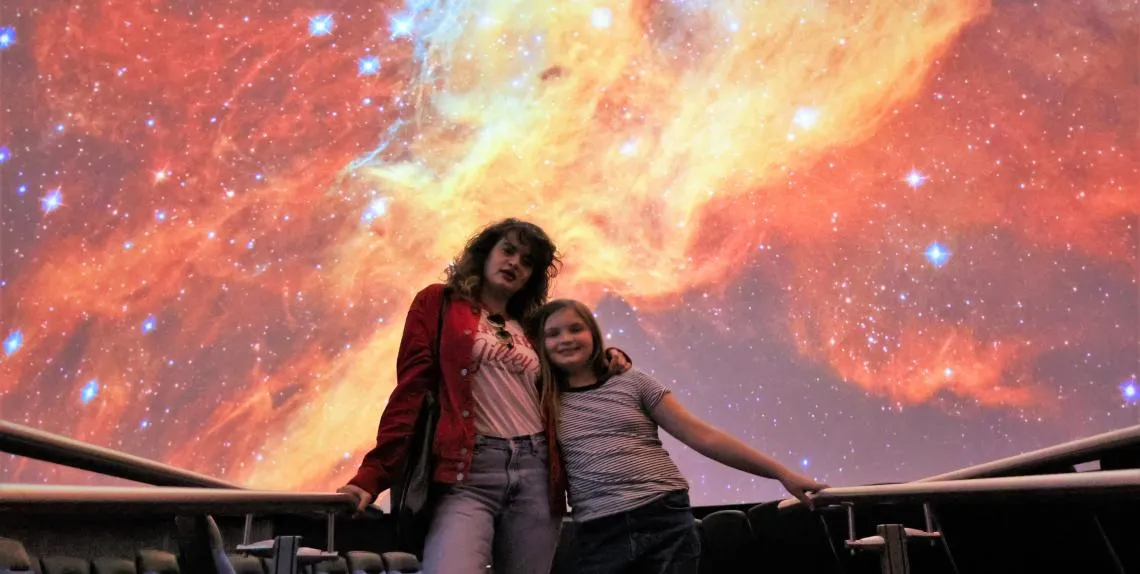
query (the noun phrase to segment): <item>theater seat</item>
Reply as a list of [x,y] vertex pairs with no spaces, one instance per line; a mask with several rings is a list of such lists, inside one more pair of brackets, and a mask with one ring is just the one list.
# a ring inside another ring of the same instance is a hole
[[49,556],[41,559],[42,570],[43,574],[90,574],[91,570],[90,561],[74,557],[60,556]]
[[348,574],[349,570],[346,561],[343,557],[339,557],[333,560],[324,561],[314,565],[314,573],[340,574]]
[[345,556],[349,571],[355,574],[363,573],[366,574],[384,574],[386,567],[383,558],[378,554],[370,552],[360,551],[348,551]]
[[[273,574],[275,570],[275,562],[273,558],[257,558],[261,563],[265,573],[268,574]],[[301,574],[312,574],[313,570],[311,565],[307,565],[298,563],[297,572]]]
[[706,515],[701,522],[701,534],[702,550],[699,569],[701,573],[730,574],[736,572],[752,572],[755,568],[752,550],[752,535],[747,516],[744,512],[737,510],[722,510]]
[[165,551],[150,549],[138,550],[136,558],[136,567],[138,574],[180,574],[177,558],[174,554]]
[[252,556],[233,554],[227,555],[235,574],[265,574],[266,571],[263,564],[262,559]]
[[386,574],[419,574],[422,569],[419,560],[412,554],[401,552],[387,552],[382,555]]
[[15,540],[4,538],[0,538],[0,572],[6,571],[15,572],[29,572],[33,571],[32,560],[21,543]]
[[747,511],[747,516],[750,528],[757,543],[761,564],[773,558],[765,555],[770,554],[779,542],[780,535],[778,501],[771,501],[754,506]]
[[137,574],[136,564],[131,560],[119,558],[97,558],[92,561],[91,574]]
[[[842,538],[830,539],[831,533],[841,538],[845,533],[846,512],[840,507],[823,508],[812,511],[793,499],[763,503],[749,509],[749,520],[758,542],[758,560],[767,571],[782,572],[795,572],[804,574],[837,572],[844,568],[840,555],[835,552],[834,548],[842,548]],[[832,525],[825,529],[825,524]]]

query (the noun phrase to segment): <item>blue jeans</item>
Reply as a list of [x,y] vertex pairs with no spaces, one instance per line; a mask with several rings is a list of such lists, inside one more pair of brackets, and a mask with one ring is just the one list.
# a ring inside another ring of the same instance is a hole
[[699,536],[687,492],[676,490],[636,509],[580,523],[576,528],[577,552],[577,574],[696,574],[701,548]]
[[549,574],[561,532],[561,519],[550,513],[546,439],[542,434],[510,439],[477,436],[467,477],[460,483],[447,487],[438,500],[424,549],[424,574],[487,574],[487,565],[493,565],[494,574]]

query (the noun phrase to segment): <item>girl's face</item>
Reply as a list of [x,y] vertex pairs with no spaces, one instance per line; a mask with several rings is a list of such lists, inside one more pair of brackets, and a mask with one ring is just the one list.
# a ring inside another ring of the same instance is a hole
[[553,366],[570,374],[589,367],[594,354],[593,338],[589,327],[575,309],[567,307],[555,312],[547,318],[543,327],[544,350]]

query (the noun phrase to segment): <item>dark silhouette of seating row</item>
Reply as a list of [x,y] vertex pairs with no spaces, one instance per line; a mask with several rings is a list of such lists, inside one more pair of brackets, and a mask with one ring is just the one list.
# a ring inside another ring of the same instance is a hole
[[[703,549],[700,567],[701,574],[756,573],[892,573],[957,574],[965,572],[1140,572],[1140,521],[1140,475],[1134,469],[1140,468],[1140,428],[1136,426],[904,484],[829,489],[820,494],[815,512],[785,500],[717,509],[696,508]],[[216,573],[285,574],[294,572],[411,573],[419,571],[419,562],[411,555],[395,553],[391,522],[374,510],[360,520],[346,517],[352,502],[330,493],[281,493],[252,491],[200,475],[0,421],[0,450],[151,485],[158,488],[52,487],[0,484],[0,574],[11,572]],[[572,574],[575,559],[574,524],[567,523],[553,572]],[[302,540],[325,540],[324,549],[301,547]],[[225,527],[220,531],[206,513],[217,514]]]
[[[84,558],[71,556],[51,556],[37,557],[29,555],[19,541],[0,537],[0,573],[73,574],[184,574],[205,574],[201,572],[190,572],[176,554],[162,550],[140,549],[133,558],[115,557]],[[420,572],[420,563],[414,556],[405,553],[393,552],[380,554],[362,551],[349,551],[336,558],[302,566],[299,571],[308,574],[328,573],[333,574],[414,574]],[[273,559],[230,552],[224,556],[234,574],[271,574],[275,571]]]

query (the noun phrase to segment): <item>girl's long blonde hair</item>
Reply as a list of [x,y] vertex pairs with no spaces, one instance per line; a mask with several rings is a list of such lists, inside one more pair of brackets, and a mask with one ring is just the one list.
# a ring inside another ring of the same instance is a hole
[[567,374],[552,364],[545,343],[545,323],[554,314],[565,309],[571,309],[577,313],[590,331],[593,344],[593,349],[590,362],[594,375],[600,380],[605,377],[608,371],[608,366],[604,353],[603,341],[600,328],[591,310],[582,302],[570,299],[558,299],[542,305],[533,314],[528,322],[528,335],[533,342],[540,361],[540,370],[538,380],[541,404],[546,417],[557,425],[560,415],[560,394],[567,386]]

